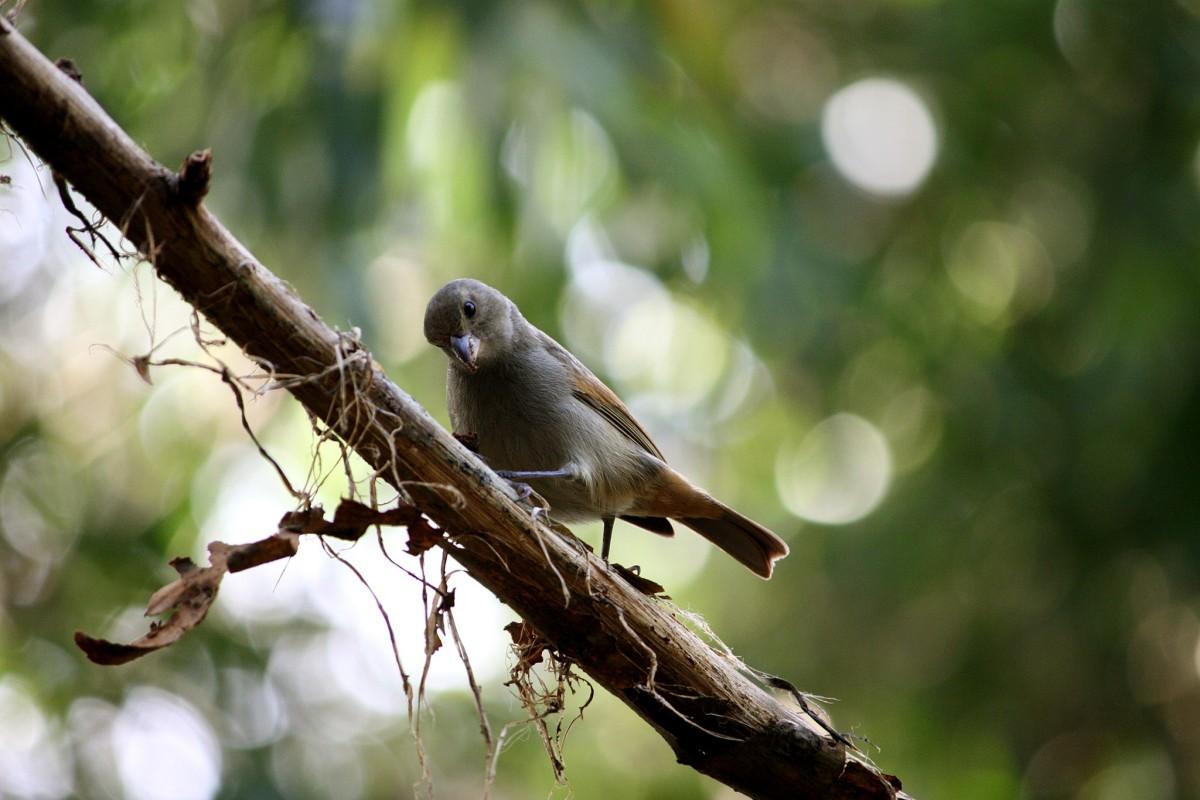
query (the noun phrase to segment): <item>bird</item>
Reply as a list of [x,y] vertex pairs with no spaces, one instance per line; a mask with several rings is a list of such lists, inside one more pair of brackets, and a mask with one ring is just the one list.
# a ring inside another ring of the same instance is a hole
[[526,320],[516,305],[498,290],[475,279],[461,278],[447,283],[430,298],[424,318],[424,338],[447,354],[447,404],[454,434],[472,440],[478,454],[499,476],[536,491],[548,503],[550,516],[563,523],[599,519],[603,522],[602,558],[607,561],[616,518],[663,536],[673,536],[672,519],[693,530],[764,579],[771,577],[775,561],[789,554],[788,545],[773,532],[723,504],[676,471],[620,398],[561,344]]

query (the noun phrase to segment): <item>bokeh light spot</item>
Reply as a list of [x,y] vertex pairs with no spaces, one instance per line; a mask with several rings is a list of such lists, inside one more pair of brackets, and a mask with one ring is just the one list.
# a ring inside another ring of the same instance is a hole
[[420,326],[411,324],[413,319],[422,319],[426,302],[435,289],[427,268],[421,262],[396,254],[380,256],[371,264],[366,277],[369,290],[367,298],[372,320],[377,328],[382,342],[381,352],[398,361],[406,361],[425,351],[426,343]]
[[1038,310],[1047,303],[1054,289],[1055,279],[1050,258],[1038,239],[1024,228],[1006,223],[989,221],[973,223],[965,229],[952,246],[946,261],[946,267],[954,286],[967,301],[969,310],[984,323],[1006,321],[1009,310],[1026,313]]
[[505,138],[501,160],[510,177],[528,193],[538,214],[562,234],[569,233],[579,217],[605,196],[606,190],[613,186],[617,175],[617,162],[615,150],[605,129],[592,115],[580,108],[538,118],[527,123],[513,124]]
[[836,92],[825,106],[822,117],[822,134],[824,145],[837,169],[853,184],[864,190],[877,195],[893,197],[909,194],[919,186],[931,169],[937,155],[938,139],[932,115],[920,97],[908,86],[894,79],[872,78],[859,81]]
[[884,435],[871,423],[855,415],[841,412],[820,422],[795,446],[785,445],[779,452],[776,467],[777,490],[784,505],[796,516],[815,522],[827,524],[845,524],[859,520],[876,508],[885,495],[892,477],[892,458]]
[[71,766],[69,753],[42,711],[30,696],[29,687],[11,676],[0,681],[0,797],[60,798],[71,794]]
[[1166,800],[1177,797],[1175,773],[1168,754],[1156,749],[1149,749],[1133,753],[1102,770],[1084,785],[1076,796],[1084,800],[1122,800],[1135,797],[1141,800]]
[[586,220],[577,225],[568,240],[567,257],[572,273],[561,316],[568,345],[588,364],[602,363],[606,372],[631,391],[651,397],[656,412],[667,415],[693,408],[718,388],[730,364],[734,342],[727,332],[702,312],[676,299],[652,273],[606,257],[607,244],[602,232]]
[[0,283],[0,302],[6,301],[20,293],[39,268],[49,247],[50,226],[57,216],[49,202],[46,186],[49,182],[49,176],[35,168],[32,161],[22,157],[14,139],[7,142],[8,157],[0,157],[0,175],[6,176],[6,182],[0,185],[0,253],[4,254],[5,280]]
[[942,410],[936,395],[924,386],[917,383],[892,397],[882,413],[881,427],[895,451],[896,470],[901,472],[912,469],[924,463],[933,453],[941,440],[943,429]]
[[207,723],[197,710],[180,698],[157,689],[141,687],[133,690],[113,723],[112,740],[118,767],[127,797],[139,800],[205,800],[214,796],[219,788],[221,757],[216,739]]

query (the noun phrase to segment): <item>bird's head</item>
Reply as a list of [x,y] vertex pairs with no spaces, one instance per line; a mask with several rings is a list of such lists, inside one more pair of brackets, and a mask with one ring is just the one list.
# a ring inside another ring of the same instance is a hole
[[427,307],[424,320],[424,333],[427,341],[445,351],[453,366],[471,373],[502,361],[512,349],[520,316],[512,302],[498,291],[479,281],[464,278],[452,281],[441,288],[431,299]]

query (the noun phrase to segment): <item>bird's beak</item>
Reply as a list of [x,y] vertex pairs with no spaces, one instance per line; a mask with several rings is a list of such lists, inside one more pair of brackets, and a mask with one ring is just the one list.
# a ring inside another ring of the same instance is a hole
[[469,371],[474,372],[477,368],[476,360],[479,348],[479,340],[476,336],[469,334],[458,336],[452,335],[449,339],[450,347],[453,354]]

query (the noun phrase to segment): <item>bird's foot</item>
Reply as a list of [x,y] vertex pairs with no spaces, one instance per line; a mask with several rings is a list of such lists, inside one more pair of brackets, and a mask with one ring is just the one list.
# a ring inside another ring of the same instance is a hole
[[532,487],[527,483],[506,479],[509,485],[516,493],[518,502],[528,500],[534,494]]
[[516,495],[515,502],[529,506],[532,518],[536,521],[543,516],[548,524],[550,507],[543,498],[535,492],[529,484],[520,481],[504,478]]

